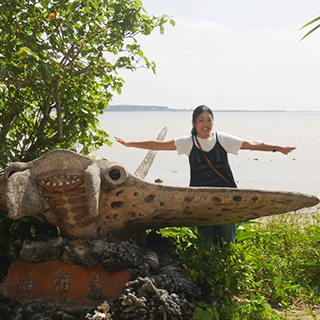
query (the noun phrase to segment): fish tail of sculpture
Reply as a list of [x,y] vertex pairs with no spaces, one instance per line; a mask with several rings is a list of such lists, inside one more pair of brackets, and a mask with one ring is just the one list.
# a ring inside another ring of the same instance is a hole
[[[157,151],[153,150],[149,150],[146,156],[141,163],[137,169],[134,174],[135,176],[141,179],[144,179],[148,172],[152,164],[157,153]],[[167,127],[164,127],[161,131],[156,139],[158,141],[163,141],[167,133]]]

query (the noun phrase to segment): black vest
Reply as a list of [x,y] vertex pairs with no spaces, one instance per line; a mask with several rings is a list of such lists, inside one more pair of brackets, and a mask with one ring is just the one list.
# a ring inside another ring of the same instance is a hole
[[224,148],[223,148],[218,140],[217,132],[216,134],[216,145],[208,152],[203,151],[212,164],[214,168],[220,172],[231,184],[231,186],[216,173],[209,165],[202,152],[196,145],[194,136],[192,136],[193,146],[189,156],[190,172],[190,186],[205,187],[237,187],[228,161],[228,155]]

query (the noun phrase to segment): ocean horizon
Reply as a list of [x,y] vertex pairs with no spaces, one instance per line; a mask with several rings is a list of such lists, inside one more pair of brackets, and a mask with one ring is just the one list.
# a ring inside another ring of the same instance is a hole
[[[124,104],[120,105],[111,105],[103,110],[105,111],[103,112],[134,112],[139,111],[137,112],[144,111],[169,111],[176,112],[193,111],[193,109],[180,109],[170,108],[166,106],[150,105],[129,105]],[[290,112],[292,111],[282,110],[272,110],[274,109],[266,110],[258,110],[260,109],[255,110],[239,109],[241,110],[234,109],[230,109],[228,110],[213,110],[216,112]],[[307,111],[296,111],[299,112],[309,112]]]

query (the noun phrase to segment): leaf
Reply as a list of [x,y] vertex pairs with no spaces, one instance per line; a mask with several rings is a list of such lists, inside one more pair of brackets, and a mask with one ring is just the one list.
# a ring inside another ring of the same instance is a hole
[[204,310],[200,308],[196,308],[194,313],[193,315],[193,319],[199,320],[203,319],[203,316]]
[[18,56],[19,54],[21,58],[25,57],[30,56],[34,57],[36,60],[39,60],[39,58],[30,48],[26,47],[21,47],[19,51],[18,52]]
[[91,2],[93,6],[96,10],[97,12],[99,8],[99,1],[95,0],[92,2]]
[[172,19],[171,18],[169,22],[173,27],[175,27],[175,23],[176,24],[174,20]]
[[32,51],[30,49],[30,54],[38,61],[39,61],[39,57]]
[[219,320],[220,318],[219,312],[218,311],[216,307],[214,307],[213,310],[214,315],[216,320]]
[[40,3],[43,7],[47,9],[48,8],[49,0],[43,0],[41,1],[40,2]]
[[105,20],[102,16],[98,16],[97,18],[99,22],[104,23],[105,21]]
[[300,42],[302,40],[312,33],[317,29],[320,27],[320,24],[318,25],[310,31],[302,38],[301,38]]
[[302,263],[301,266],[304,267],[318,267],[320,266],[320,262],[304,262],[306,263]]
[[[313,20],[309,22],[300,28],[300,30],[320,20],[320,17],[318,17]],[[301,41],[302,40],[312,33],[317,29],[320,27],[320,24],[318,25],[310,31],[303,37],[299,40]]]
[[320,20],[320,17],[317,18],[309,22],[300,28],[300,30],[310,25],[315,22]]
[[207,310],[206,309],[203,313],[202,318],[204,320],[213,320],[214,318],[213,319],[213,314]]

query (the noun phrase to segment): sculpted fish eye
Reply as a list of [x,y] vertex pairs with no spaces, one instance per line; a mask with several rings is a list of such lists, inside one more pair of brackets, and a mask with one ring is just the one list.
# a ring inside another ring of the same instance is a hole
[[121,177],[121,173],[120,170],[116,169],[112,169],[109,173],[110,178],[113,180],[117,180]]

